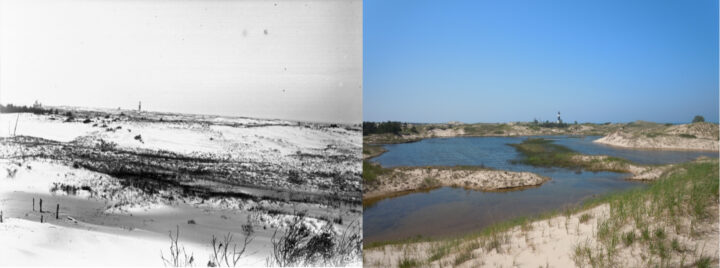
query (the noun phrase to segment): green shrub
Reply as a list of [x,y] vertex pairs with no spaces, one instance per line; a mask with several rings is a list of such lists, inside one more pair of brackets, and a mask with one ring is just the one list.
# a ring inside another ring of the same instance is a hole
[[705,122],[705,120],[703,116],[697,115],[693,118],[692,123]]
[[383,168],[379,165],[368,162],[370,161],[364,160],[363,163],[363,170],[362,175],[363,181],[364,183],[369,185],[377,182],[377,177],[382,174],[386,173],[388,170]]
[[429,177],[426,177],[423,181],[420,186],[421,189],[433,188],[439,186],[440,184],[440,183],[437,179]]
[[623,242],[625,246],[629,246],[633,244],[636,238],[635,236],[635,232],[634,231],[630,231],[622,235]]
[[582,223],[584,223],[590,220],[592,216],[589,214],[586,213],[582,215],[579,220]]

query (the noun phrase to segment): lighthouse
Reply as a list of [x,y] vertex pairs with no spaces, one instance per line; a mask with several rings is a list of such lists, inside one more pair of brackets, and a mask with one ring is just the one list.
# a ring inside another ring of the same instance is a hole
[[558,111],[557,116],[557,124],[561,124],[562,123],[560,111]]

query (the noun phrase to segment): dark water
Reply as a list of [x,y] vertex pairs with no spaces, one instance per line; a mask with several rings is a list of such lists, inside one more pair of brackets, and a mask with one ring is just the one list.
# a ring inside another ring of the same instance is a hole
[[[415,193],[382,200],[364,209],[363,219],[365,241],[391,240],[417,236],[443,236],[465,233],[485,227],[496,222],[520,216],[532,216],[543,212],[575,205],[592,196],[635,187],[645,187],[644,183],[624,180],[627,174],[607,172],[581,172],[559,168],[541,168],[518,164],[513,164],[508,161],[522,157],[507,143],[520,143],[526,137],[459,137],[428,139],[413,143],[386,145],[387,152],[373,160],[386,167],[441,165],[445,166],[464,165],[482,165],[497,169],[517,171],[529,171],[553,178],[539,187],[519,191],[505,192],[483,192],[458,188],[444,187],[427,192]],[[621,149],[592,143],[597,137],[556,137],[546,137],[583,154],[600,154],[621,157],[637,163],[652,164],[679,163],[692,160],[700,156],[717,157],[717,153],[677,151],[637,150]]]

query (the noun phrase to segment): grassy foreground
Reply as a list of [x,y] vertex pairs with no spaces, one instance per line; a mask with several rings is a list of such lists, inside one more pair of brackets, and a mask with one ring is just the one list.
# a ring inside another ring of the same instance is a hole
[[[499,223],[474,233],[460,237],[434,240],[418,238],[401,241],[375,243],[365,246],[365,262],[371,266],[380,262],[371,251],[383,251],[387,246],[402,251],[391,265],[401,267],[412,267],[429,265],[454,266],[481,264],[492,256],[506,254],[512,247],[513,241],[532,231],[540,221],[561,218],[578,219],[574,221],[565,220],[565,227],[569,234],[576,228],[572,249],[567,252],[561,252],[561,256],[569,257],[577,267],[601,267],[646,266],[672,267],[685,266],[709,267],[716,264],[718,256],[717,247],[707,241],[717,241],[719,183],[718,178],[718,159],[686,163],[674,166],[646,188],[613,193],[587,201],[581,207],[548,213],[531,218],[519,218]],[[590,211],[602,211],[599,215]],[[561,242],[552,240],[550,244]],[[607,206],[605,210],[596,209]]]

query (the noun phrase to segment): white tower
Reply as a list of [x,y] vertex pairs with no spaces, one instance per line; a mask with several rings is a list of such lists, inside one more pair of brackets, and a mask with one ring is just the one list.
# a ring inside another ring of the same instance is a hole
[[562,123],[561,116],[560,112],[558,110],[557,118],[557,122],[558,124]]

